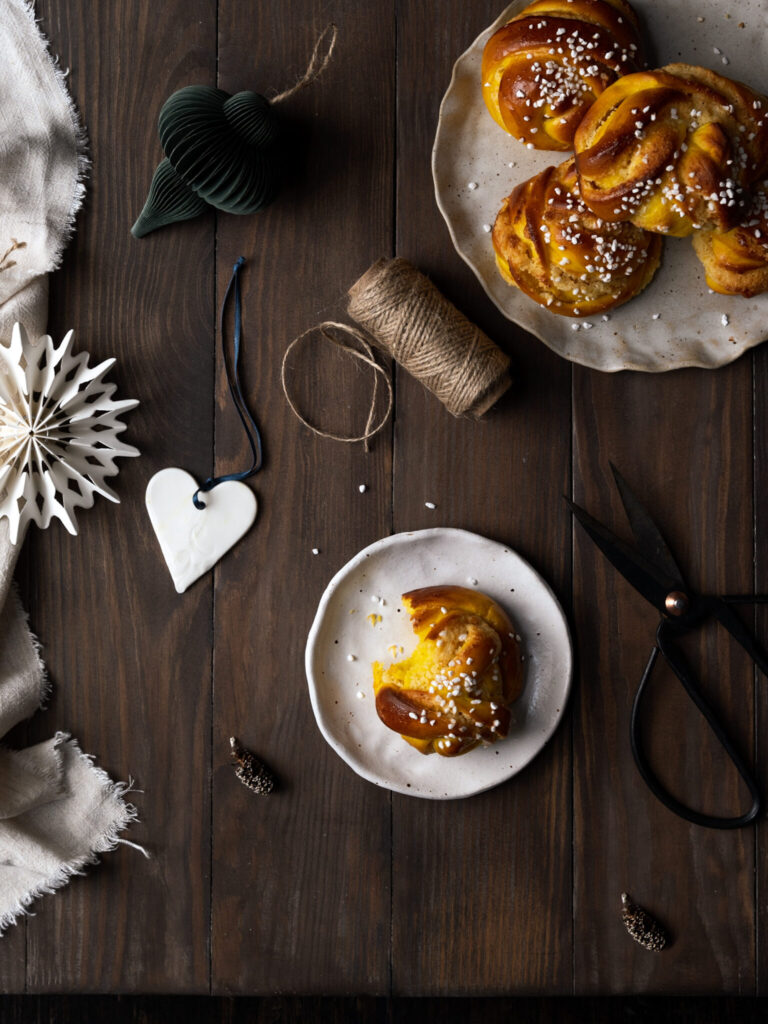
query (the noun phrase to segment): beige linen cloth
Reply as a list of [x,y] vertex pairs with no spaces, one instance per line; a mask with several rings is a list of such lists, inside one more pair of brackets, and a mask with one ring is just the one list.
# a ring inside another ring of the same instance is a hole
[[[0,343],[8,344],[14,321],[22,321],[32,338],[44,334],[47,317],[47,273],[57,266],[84,195],[83,176],[85,168],[82,139],[76,115],[58,68],[54,65],[36,23],[34,9],[23,0],[0,0]],[[124,798],[129,785],[112,783],[67,734],[58,733],[52,739],[21,751],[0,748],[0,933],[40,896],[54,891],[120,841],[119,834],[137,814]],[[44,665],[11,580],[23,537],[11,546],[7,519],[0,520],[0,736],[41,707],[47,687]]]

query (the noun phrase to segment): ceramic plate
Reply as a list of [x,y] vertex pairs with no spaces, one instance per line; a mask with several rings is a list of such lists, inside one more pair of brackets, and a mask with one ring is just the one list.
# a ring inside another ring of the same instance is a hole
[[[333,749],[362,777],[378,785],[408,795],[436,799],[466,797],[493,787],[521,770],[542,749],[562,718],[571,682],[572,653],[567,623],[559,604],[546,582],[514,550],[469,532],[452,529],[432,529],[386,537],[363,550],[338,572],[324,592],[307,644],[306,668],[312,705],[320,730]],[[399,658],[411,654],[417,643],[399,595],[417,587],[444,583],[471,586],[470,580],[507,610],[523,637],[526,669],[525,692],[515,706],[509,737],[489,747],[481,747],[454,759],[421,754],[381,723],[375,711],[371,666],[372,661],[392,662],[394,651]]]
[[[440,113],[432,160],[437,202],[447,222],[456,249],[474,271],[495,305],[507,316],[565,358],[606,372],[627,369],[662,371],[688,366],[716,367],[729,362],[768,337],[768,294],[749,299],[710,294],[689,239],[666,239],[663,262],[652,284],[638,297],[609,314],[609,321],[588,317],[594,328],[572,330],[573,319],[554,315],[502,281],[496,268],[490,236],[483,226],[492,224],[503,200],[516,185],[550,165],[558,163],[568,155],[533,151],[506,134],[491,118],[481,94],[480,68],[483,48],[491,33],[526,6],[526,0],[515,0],[457,61]],[[649,0],[631,0],[643,23],[652,67],[675,61],[703,65],[765,92],[768,87],[768,55],[768,0],[745,0],[730,7],[717,0],[670,0],[663,4]]]

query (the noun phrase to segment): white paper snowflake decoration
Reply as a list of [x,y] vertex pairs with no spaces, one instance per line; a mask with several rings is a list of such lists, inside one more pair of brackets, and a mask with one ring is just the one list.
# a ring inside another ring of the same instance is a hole
[[98,493],[116,503],[119,499],[104,481],[118,473],[115,458],[140,455],[137,449],[119,441],[118,436],[125,428],[118,415],[139,405],[136,400],[112,401],[117,385],[103,382],[115,359],[109,359],[90,369],[88,352],[72,355],[73,332],[69,331],[58,348],[47,335],[32,343],[22,325],[15,323],[10,346],[0,345],[0,521],[4,516],[9,522],[11,544],[16,544],[32,520],[45,529],[58,517],[70,533],[77,534],[75,508],[91,508]]

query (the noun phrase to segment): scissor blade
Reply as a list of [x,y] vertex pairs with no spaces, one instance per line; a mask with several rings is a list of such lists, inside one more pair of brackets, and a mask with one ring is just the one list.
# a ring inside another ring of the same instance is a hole
[[714,614],[721,624],[726,628],[752,659],[763,673],[768,676],[768,656],[762,646],[758,643],[739,617],[728,604],[726,599],[718,599],[714,607]]
[[643,558],[582,508],[566,498],[568,504],[573,514],[593,541],[611,563],[640,594],[661,612],[665,611],[665,599],[673,587],[672,583],[659,573],[655,567],[645,563]]
[[675,581],[677,589],[686,589],[683,576],[668,546],[655,522],[628,485],[613,463],[609,463],[628,519],[640,551],[649,563],[653,564],[670,582]]

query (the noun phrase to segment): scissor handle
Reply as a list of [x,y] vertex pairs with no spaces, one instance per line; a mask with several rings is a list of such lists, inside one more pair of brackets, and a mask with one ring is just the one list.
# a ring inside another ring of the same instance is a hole
[[[723,728],[715,712],[695,685],[691,672],[680,650],[671,640],[676,631],[668,619],[662,619],[657,630],[656,640],[634,699],[630,725],[630,739],[633,756],[638,770],[651,791],[669,810],[688,821],[701,826],[720,829],[733,829],[745,826],[755,819],[761,808],[761,799],[757,784],[749,769]],[[663,655],[706,721],[747,787],[752,799],[752,805],[748,811],[736,817],[723,817],[704,814],[686,806],[669,793],[654,773],[646,757],[641,740],[639,711],[642,699],[659,653]]]

